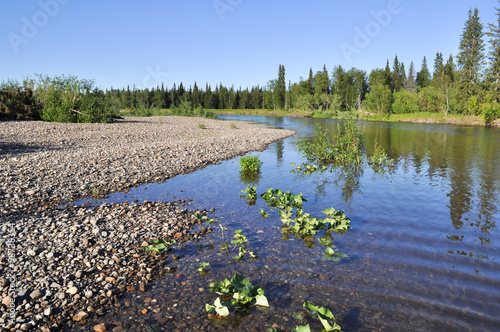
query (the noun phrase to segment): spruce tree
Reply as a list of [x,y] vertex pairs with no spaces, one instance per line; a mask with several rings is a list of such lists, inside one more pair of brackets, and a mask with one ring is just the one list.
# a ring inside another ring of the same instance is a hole
[[[458,86],[459,108],[462,112],[469,113],[468,106],[469,99],[473,96],[477,97],[480,92],[480,84],[484,63],[484,54],[483,27],[479,17],[479,12],[477,8],[469,10],[469,16],[464,28],[461,38],[459,47],[460,51],[457,57],[458,66],[460,71],[460,77]],[[471,113],[476,113],[472,109]]]
[[309,94],[313,94],[315,87],[315,83],[314,81],[312,68],[310,68],[308,81],[309,93]]
[[432,81],[434,85],[435,86],[440,88],[444,86],[444,81],[445,67],[443,61],[443,57],[442,53],[436,52],[436,57],[434,61],[434,69]]
[[391,90],[391,91],[395,92],[399,91],[403,84],[401,80],[401,70],[397,55],[396,54],[393,65],[392,78],[392,86],[390,86]]
[[413,92],[415,89],[415,73],[413,61],[411,61],[409,72],[407,79],[405,80],[404,87],[406,91]]
[[196,81],[194,82],[194,86],[193,88],[191,97],[193,105],[195,108],[199,106],[200,106],[201,101],[200,94]]
[[285,105],[286,91],[285,70],[284,66],[280,64],[279,67],[278,79],[276,82],[274,90],[274,97],[275,107],[280,108],[278,109],[283,109]]
[[455,74],[456,70],[454,62],[454,58],[450,53],[450,56],[445,66],[444,72],[445,76],[448,81],[448,82],[453,83],[455,80]]
[[384,84],[392,90],[393,83],[392,82],[392,75],[389,63],[389,60],[387,60],[386,67],[384,73]]
[[421,71],[417,73],[416,81],[417,85],[420,90],[430,85],[431,83],[431,78],[429,70],[428,70],[426,57],[424,56],[423,60],[422,65]]
[[496,14],[498,17],[496,24],[488,23],[488,32],[486,33],[490,38],[489,64],[487,72],[488,81],[490,84],[492,91],[495,91],[495,95],[496,100],[499,100],[500,86],[500,8],[494,8],[498,11]]

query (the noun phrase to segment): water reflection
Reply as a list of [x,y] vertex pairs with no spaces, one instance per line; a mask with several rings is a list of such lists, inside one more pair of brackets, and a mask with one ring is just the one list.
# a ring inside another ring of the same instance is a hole
[[[444,237],[451,243],[469,245],[476,242],[483,246],[492,246],[491,231],[496,229],[496,219],[499,213],[500,173],[500,130],[493,128],[463,127],[443,125],[428,125],[404,123],[389,123],[357,122],[364,130],[366,156],[373,155],[376,141],[394,160],[394,167],[380,170],[370,167],[368,172],[366,163],[356,170],[332,169],[324,173],[304,174],[304,172],[296,172],[296,181],[304,181],[304,177],[313,177],[315,197],[325,197],[329,192],[329,187],[339,188],[342,199],[347,207],[351,207],[356,196],[362,197],[367,175],[371,176],[373,181],[377,181],[376,177],[385,177],[389,183],[404,174],[408,180],[413,180],[413,186],[405,189],[420,192],[419,198],[424,205],[428,194],[428,205],[437,204],[429,190],[436,188],[445,191],[443,196],[438,196],[448,210],[449,220],[452,227]],[[333,139],[338,131],[337,125],[342,120],[326,119],[294,119],[278,117],[252,117],[245,119],[279,127],[296,130],[301,133],[295,140],[314,140],[314,126],[319,125],[328,130],[329,137]],[[279,166],[282,166],[285,147],[282,141],[273,148]],[[467,252],[470,257],[487,257],[489,256],[455,248],[447,251],[455,253]],[[421,187],[424,182],[427,187]]]

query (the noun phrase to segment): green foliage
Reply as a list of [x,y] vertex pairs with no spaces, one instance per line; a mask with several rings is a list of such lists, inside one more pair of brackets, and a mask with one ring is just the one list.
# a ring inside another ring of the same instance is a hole
[[276,207],[279,209],[284,209],[288,206],[296,208],[302,208],[303,202],[307,201],[302,197],[302,193],[298,195],[293,195],[291,191],[283,192],[279,189],[267,188],[269,189],[260,196],[268,203],[268,206]]
[[40,119],[40,114],[41,106],[37,101],[31,88],[19,86],[19,83],[15,82],[11,82],[11,84],[2,84],[0,87],[0,119],[27,120],[35,120]]
[[212,111],[206,111],[200,106],[199,105],[196,109],[193,105],[191,101],[183,100],[177,107],[173,107],[171,110],[172,115],[178,116],[195,117],[203,117],[207,118],[216,119],[217,115]]
[[251,173],[259,172],[260,168],[263,164],[260,160],[258,155],[245,155],[247,156],[240,157],[239,162],[240,169],[242,172],[246,172]]
[[329,309],[323,307],[319,307],[311,304],[312,303],[305,302],[303,306],[306,311],[314,317],[320,320],[326,332],[327,331],[341,331],[341,327],[335,323],[334,323],[332,327],[328,322],[330,320],[336,319],[332,313]]
[[199,267],[197,269],[198,272],[206,272],[206,266],[207,268],[210,264],[207,262],[200,262]]
[[246,199],[248,205],[255,205],[255,200],[256,202],[257,196],[256,187],[254,186],[252,187],[248,186],[244,189],[246,190],[241,190],[241,191],[244,195],[239,196]]
[[237,229],[239,230],[235,230],[234,238],[235,239],[231,241],[232,244],[236,246],[244,246],[247,244],[248,240],[246,236],[242,234],[241,235],[242,231],[241,229]]
[[303,141],[298,143],[298,149],[307,159],[314,162],[327,163],[335,163],[347,166],[354,165],[359,165],[362,161],[362,154],[364,150],[363,139],[363,134],[354,121],[348,121],[343,128],[338,124],[338,132],[332,144],[325,131],[322,131],[320,127],[316,127],[314,141],[310,142]]
[[[279,189],[267,188],[269,189],[260,196],[265,200],[269,206],[278,208],[281,219],[286,228],[296,235],[303,236],[315,235],[319,230],[334,231],[338,233],[343,233],[350,228],[350,219],[345,216],[342,211],[337,211],[333,208],[326,209],[322,211],[328,217],[324,219],[320,219],[313,217],[309,213],[305,213],[302,208],[303,204],[307,200],[302,197],[302,193],[298,195],[294,195],[291,191],[284,192]],[[264,209],[261,209],[261,215],[266,215]],[[294,213],[295,208],[295,217],[293,217]]]
[[200,129],[206,129],[206,125],[203,123],[199,123],[198,126]]
[[418,96],[416,92],[412,92],[402,89],[402,90],[395,92],[393,96],[392,112],[396,114],[419,112],[418,100]]
[[151,241],[149,245],[145,247],[144,248],[145,251],[150,252],[159,253],[161,254],[167,251],[169,247],[176,243],[175,239],[171,241],[166,241],[162,239],[156,239],[152,241]]
[[105,98],[104,92],[94,87],[94,80],[80,79],[74,76],[59,76],[53,77],[38,75],[38,80],[31,80],[29,84],[36,87],[35,91],[35,95],[39,103],[43,106],[41,112],[41,118],[46,121],[57,122],[110,122],[112,118],[117,110],[113,108],[113,104]]
[[478,100],[476,95],[472,95],[468,100],[468,114],[473,115],[477,115],[479,112],[479,107]]
[[364,109],[368,110],[368,111],[381,114],[382,113],[390,113],[392,106],[393,97],[390,88],[386,85],[376,85],[371,87],[370,92],[366,95],[366,99],[362,103]]
[[499,119],[500,119],[500,105],[496,100],[492,100],[492,96],[488,96],[487,98],[487,102],[483,103],[480,107],[480,111],[483,117],[486,124],[491,124],[494,120]]
[[373,155],[369,158],[369,162],[372,166],[380,168],[385,166],[392,167],[394,163],[394,160],[390,158],[389,157],[385,151],[376,140],[375,142]]
[[215,300],[213,305],[207,304],[205,308],[208,313],[214,310],[220,318],[229,316],[230,310],[234,310],[240,313],[248,313],[253,306],[269,307],[269,304],[264,294],[265,293],[263,289],[257,286],[253,286],[249,280],[236,273],[231,280],[226,279],[224,280],[210,285],[211,290],[220,296]]

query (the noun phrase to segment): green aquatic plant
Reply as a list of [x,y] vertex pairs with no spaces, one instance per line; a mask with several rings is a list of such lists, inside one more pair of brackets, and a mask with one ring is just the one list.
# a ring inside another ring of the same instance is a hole
[[375,141],[374,147],[374,151],[373,155],[369,158],[369,164],[376,168],[380,168],[385,166],[389,167],[393,167],[394,163],[394,160],[390,158],[389,157],[383,148],[379,145],[377,141]]
[[236,273],[231,280],[226,279],[219,282],[210,284],[211,290],[220,296],[215,300],[213,305],[206,304],[205,308],[208,313],[214,310],[219,317],[228,317],[231,309],[241,313],[249,312],[251,307],[256,306],[269,307],[269,304],[263,289],[257,286],[253,286],[249,280]]
[[248,155],[240,157],[239,162],[240,170],[243,172],[250,172],[248,173],[258,172],[263,164],[258,155]]
[[206,267],[210,265],[208,262],[200,262],[199,267],[197,269],[198,272],[206,272]]
[[205,222],[209,225],[208,229],[210,230],[211,225],[215,222],[215,220],[205,215],[201,215],[199,212],[195,212],[194,217],[201,223]]
[[147,246],[143,248],[145,251],[150,252],[160,253],[161,254],[168,250],[169,247],[176,243],[175,239],[171,241],[166,241],[162,239],[156,239],[152,241]]
[[248,201],[247,202],[248,206],[255,205],[255,203],[257,198],[257,194],[256,187],[254,186],[247,186],[245,189],[240,191],[244,194],[239,197],[244,198]]
[[239,230],[235,230],[234,236],[234,240],[231,241],[232,244],[236,246],[244,246],[247,244],[248,240],[246,236],[242,234],[241,235],[242,231],[241,229],[237,229]]
[[[332,312],[328,309],[324,307],[319,307],[307,302],[302,305],[306,312],[306,314],[296,314],[293,316],[297,319],[302,320],[304,316],[310,314],[313,318],[317,318],[323,326],[323,331],[329,332],[330,331],[341,331],[341,327],[334,322],[333,326],[328,322],[335,319],[335,318]],[[292,331],[299,332],[304,332],[311,331],[308,323],[307,325],[295,327]]]
[[291,191],[284,192],[279,189],[267,188],[269,189],[260,196],[268,203],[268,206],[275,207],[279,209],[284,209],[288,206],[297,208],[301,208],[303,204],[307,200],[302,197],[302,193],[297,195],[293,195]]
[[237,229],[239,230],[235,230],[234,236],[234,240],[230,242],[235,246],[233,250],[237,247],[239,247],[237,256],[233,257],[233,260],[240,261],[244,258],[245,254],[247,253],[249,254],[251,258],[257,258],[258,256],[253,252],[249,250],[248,250],[247,246],[248,240],[246,236],[242,234],[242,229]]
[[345,123],[343,128],[339,123],[337,135],[333,141],[329,138],[326,131],[319,126],[315,127],[315,138],[311,141],[302,141],[298,143],[298,148],[305,158],[313,162],[324,163],[335,163],[347,166],[362,164],[362,158],[364,150],[363,136],[363,132],[357,125],[355,121],[351,120]]

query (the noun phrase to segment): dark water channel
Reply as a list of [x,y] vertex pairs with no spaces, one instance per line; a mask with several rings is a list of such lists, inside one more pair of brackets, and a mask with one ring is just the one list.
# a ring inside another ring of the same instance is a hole
[[[180,260],[167,259],[176,272],[153,282],[146,293],[130,292],[117,309],[99,321],[113,324],[120,321],[126,331],[148,326],[149,331],[265,331],[269,328],[286,331],[309,322],[314,332],[322,326],[313,320],[296,321],[293,312],[301,312],[304,301],[329,308],[344,331],[500,331],[500,235],[496,224],[500,219],[500,129],[417,124],[358,122],[365,131],[366,153],[371,156],[376,139],[395,161],[394,169],[376,172],[367,164],[354,174],[347,174],[339,169],[306,175],[291,171],[304,162],[295,145],[296,141],[312,138],[316,122],[323,125],[334,135],[341,120],[227,115],[222,118],[232,121],[243,120],[299,131],[298,135],[273,144],[265,152],[257,153],[263,162],[262,171],[256,181],[259,194],[271,187],[303,194],[308,200],[304,205],[304,211],[323,218],[321,210],[331,207],[343,210],[351,220],[352,229],[345,234],[332,236],[338,251],[350,256],[337,263],[328,259],[318,241],[308,241],[282,235],[279,214],[274,210],[266,220],[261,217],[259,209],[267,206],[261,198],[255,206],[249,206],[239,196],[246,185],[240,175],[237,158],[186,175],[178,176],[162,184],[152,184],[110,197],[107,201],[160,200],[192,199],[191,208],[208,209],[215,206],[214,217],[226,228],[223,240],[219,225],[213,224],[214,232],[200,241],[175,250]],[[270,310],[256,310],[244,317],[232,315],[228,321],[208,320],[204,303],[212,304],[217,295],[208,291],[208,283],[232,277],[236,271],[263,288],[270,304]],[[218,250],[219,245],[231,239],[237,228],[249,238],[248,248],[260,256],[254,260],[232,261],[235,252],[225,253]],[[200,262],[209,262],[208,275],[202,275],[195,271]]]

